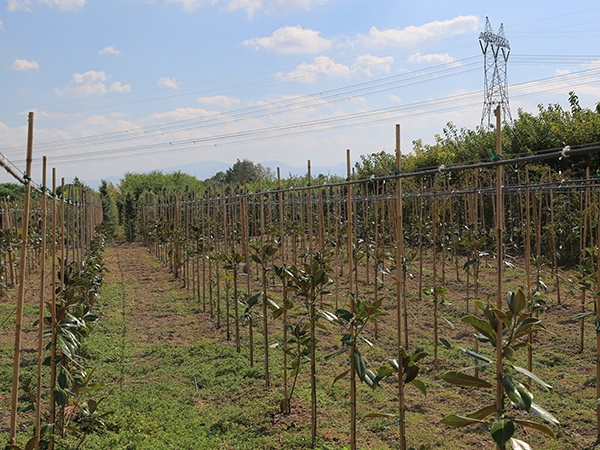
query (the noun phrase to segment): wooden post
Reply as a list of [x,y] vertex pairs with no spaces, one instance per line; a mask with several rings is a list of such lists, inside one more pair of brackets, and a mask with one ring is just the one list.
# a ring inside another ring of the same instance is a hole
[[[57,282],[57,243],[58,237],[57,233],[58,215],[56,192],[56,168],[52,168],[52,191],[53,195],[52,200],[52,264],[51,301],[51,333],[50,366],[50,381],[49,404],[49,423],[54,424],[55,420],[56,405],[55,400],[54,391],[56,380],[56,344],[57,340],[56,329],[57,322],[56,318]],[[49,444],[49,450],[53,450],[54,446],[54,442],[53,433],[51,433]]]
[[[526,224],[525,245],[525,253],[524,257],[525,261],[527,297],[528,304],[532,307],[531,284],[531,207],[530,202],[531,196],[529,184],[529,172],[527,164],[525,167],[525,181],[526,185],[525,194],[525,220]],[[533,337],[532,333],[528,333],[528,362],[527,367],[530,372],[532,371],[532,345]],[[527,384],[530,389],[531,387],[531,381],[529,380]]]
[[[354,297],[354,277],[353,244],[354,240],[353,231],[353,213],[352,190],[352,185],[348,183],[347,188],[347,245],[349,281],[349,311],[354,316],[355,305],[356,299]],[[356,344],[355,341],[355,333],[354,324],[350,328],[352,346],[351,344],[349,349],[350,381],[350,442],[352,450],[356,450],[356,426],[357,422],[356,413],[356,374],[354,361]],[[350,151],[348,148],[346,153],[347,159],[347,176],[349,180],[351,176],[351,166]]]
[[[600,333],[596,332],[596,398],[600,398]],[[600,295],[597,294],[600,290],[600,251],[599,249],[597,257],[597,263],[598,269],[597,276],[596,297],[596,313],[597,319],[600,312]],[[599,198],[596,205],[597,209],[598,219],[596,241],[597,248],[600,249],[600,199]],[[597,441],[600,440],[600,404],[596,405]]]
[[22,234],[19,273],[19,283],[16,316],[14,350],[12,380],[10,430],[10,443],[16,444],[18,398],[21,343],[21,339],[24,299],[24,286],[25,272],[27,260],[27,251],[29,220],[31,167],[32,163],[34,115],[31,111],[29,115],[26,164],[24,202],[22,224]]
[[[503,256],[503,219],[504,214],[503,191],[503,165],[498,165],[496,169],[496,240],[497,266],[497,285],[496,308],[502,311],[502,292],[503,282],[502,278]],[[496,342],[496,415],[500,417],[504,408],[503,395],[503,336],[502,334],[503,324],[502,320],[498,320],[496,333],[497,337]],[[501,135],[501,124],[500,107],[498,106],[495,111],[496,119],[496,155],[501,155],[502,150]]]
[[[396,280],[397,318],[397,351],[398,373],[398,394],[399,442],[401,450],[406,450],[406,434],[405,411],[403,362],[403,352],[402,341],[403,331],[402,308],[402,268],[404,256],[403,216],[402,215],[403,206],[402,201],[402,181],[400,177],[396,177]],[[396,124],[396,170],[399,172],[401,168],[400,137],[400,125]]]
[[[283,407],[281,409],[284,414],[290,414],[290,409],[288,378],[288,332],[287,328],[288,324],[287,309],[284,304],[283,321],[283,351],[284,399]],[[283,194],[281,182],[280,168],[278,166],[277,171],[278,190],[279,216],[280,248],[280,250],[282,265],[282,269],[286,263],[285,244],[284,211],[283,213]],[[282,294],[284,303],[287,299],[287,286],[284,281],[282,287],[283,292]]]
[[43,157],[42,180],[41,219],[39,224],[42,238],[40,260],[40,283],[39,304],[38,327],[38,353],[36,391],[35,430],[35,436],[37,440],[36,448],[39,448],[40,429],[41,419],[41,391],[42,377],[43,355],[43,340],[44,318],[44,300],[45,278],[46,242],[46,224],[47,208],[46,185],[46,156]]

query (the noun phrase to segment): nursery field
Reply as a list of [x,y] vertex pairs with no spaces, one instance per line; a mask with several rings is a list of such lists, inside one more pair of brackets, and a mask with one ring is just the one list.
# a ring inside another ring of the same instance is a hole
[[[502,159],[499,133],[490,161],[404,173],[398,142],[394,165],[378,176],[354,178],[347,153],[348,179],[313,185],[309,161],[306,179],[283,188],[279,174],[269,187],[211,183],[202,190],[148,189],[143,178],[136,181],[121,203],[121,223],[128,242],[106,242],[108,207],[104,192],[102,205],[82,186],[62,187],[60,196],[40,188],[41,198],[30,210],[27,184],[24,204],[3,202],[0,250],[0,429],[9,450],[60,449],[392,449],[407,450],[495,448],[505,449],[591,449],[597,447],[600,427],[600,251],[600,176],[576,158],[599,152],[598,146],[568,147],[511,159]],[[570,158],[580,169],[567,178],[560,168],[530,162]],[[32,210],[39,216],[37,227],[27,225]]]
[[[97,449],[189,449],[218,448],[229,449],[310,448],[310,396],[307,367],[301,370],[288,415],[281,414],[282,378],[282,331],[280,322],[274,321],[270,348],[272,385],[266,390],[262,366],[260,326],[255,331],[255,366],[250,367],[247,333],[243,333],[239,354],[223,323],[219,328],[189,291],[140,244],[110,244],[104,252],[108,271],[101,293],[100,320],[85,347],[95,369],[95,379],[101,383],[102,411],[113,412],[104,419],[105,426],[90,434],[80,448]],[[556,305],[550,288],[547,309],[540,317],[547,330],[534,338],[534,372],[554,387],[551,393],[533,385],[534,398],[560,421],[554,440],[540,433],[519,432],[519,437],[529,442],[532,448],[557,449],[593,449],[596,437],[593,404],[595,396],[595,332],[590,322],[583,351],[579,347],[579,324],[568,320],[580,311],[579,292],[568,287],[569,274],[565,273],[562,305]],[[448,269],[446,287],[449,304],[440,306],[441,336],[453,343],[452,349],[440,348],[437,368],[430,356],[420,361],[421,377],[427,388],[426,397],[411,385],[406,389],[406,425],[408,445],[431,443],[431,448],[452,449],[494,448],[486,426],[455,429],[439,423],[447,414],[471,412],[493,401],[493,393],[450,385],[439,378],[442,373],[474,364],[456,345],[472,348],[472,331],[459,319],[467,314],[464,285],[452,279],[455,274]],[[341,359],[325,360],[325,356],[340,348],[343,331],[332,325],[318,331],[319,347],[317,355],[318,427],[317,448],[330,449],[348,448],[348,380],[333,381],[341,369]],[[365,415],[376,412],[393,413],[397,403],[396,383],[386,380],[374,391],[361,382],[357,395],[357,448],[383,449],[398,448],[397,420],[387,417],[367,419]],[[432,355],[432,300],[423,295],[420,301],[415,280],[408,282],[410,350],[419,345]],[[390,314],[378,317],[377,337],[373,326],[364,334],[374,345],[363,352],[374,367],[393,355],[395,321],[393,292],[383,292],[384,310]],[[2,299],[1,308],[3,320],[0,339],[2,352],[2,434],[6,438],[11,346],[11,296]],[[25,374],[34,370],[34,328],[26,328],[22,369]],[[491,260],[481,268],[481,296],[494,293],[495,271]],[[523,287],[524,272],[519,262],[504,273],[507,290]],[[75,448],[80,440],[75,436],[57,442],[56,448]],[[26,323],[31,327],[36,317],[34,300],[26,306]],[[493,379],[493,370],[483,370],[481,378]],[[428,263],[423,277],[431,276]],[[335,282],[343,282],[344,278],[332,276]],[[480,348],[481,353],[493,358],[492,354]],[[36,282],[27,291],[34,294]],[[26,427],[31,416],[21,424]]]

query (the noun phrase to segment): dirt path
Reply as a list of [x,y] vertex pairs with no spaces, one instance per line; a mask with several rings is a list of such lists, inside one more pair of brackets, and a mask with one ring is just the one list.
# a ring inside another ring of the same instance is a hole
[[[106,286],[119,285],[126,287],[124,306],[127,311],[128,332],[131,339],[152,343],[167,341],[188,344],[192,342],[202,333],[206,333],[211,327],[201,327],[202,321],[188,314],[177,313],[177,302],[174,298],[186,295],[186,291],[176,279],[141,245],[128,243],[113,243],[106,248],[105,261],[109,272],[105,279]],[[165,302],[167,307],[163,308]]]

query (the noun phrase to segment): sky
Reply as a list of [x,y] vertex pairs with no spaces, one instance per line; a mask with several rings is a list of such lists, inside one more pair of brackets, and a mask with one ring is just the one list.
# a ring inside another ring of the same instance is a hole
[[[34,112],[33,179],[40,180],[42,155],[48,159],[48,175],[53,167],[68,182],[75,177],[94,186],[100,178],[121,177],[128,172],[145,172],[215,161],[231,164],[246,158],[258,164],[276,161],[293,167],[330,166],[345,162],[347,148],[354,162],[367,153],[395,150],[395,124],[401,125],[401,151],[409,154],[416,139],[431,144],[448,123],[473,130],[481,125],[484,95],[484,58],[478,39],[488,20],[496,35],[502,26],[510,47],[507,65],[508,95],[513,119],[520,110],[536,114],[538,106],[559,103],[568,109],[568,92],[575,91],[583,107],[594,108],[600,98],[600,7],[596,1],[559,2],[506,0],[502,2],[463,1],[255,0],[6,0],[0,8],[0,151],[21,173],[25,170],[28,112]],[[12,180],[0,169],[0,183]]]

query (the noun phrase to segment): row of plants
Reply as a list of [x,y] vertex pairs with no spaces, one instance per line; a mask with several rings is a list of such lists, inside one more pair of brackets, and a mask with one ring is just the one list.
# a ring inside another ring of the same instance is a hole
[[[530,391],[522,388],[513,372],[538,380],[529,363],[527,368],[513,365],[515,351],[522,347],[532,352],[531,334],[543,329],[536,315],[549,279],[557,281],[553,302],[560,303],[560,287],[565,285],[564,268],[555,256],[558,251],[571,252],[572,262],[586,261],[585,247],[596,244],[598,191],[594,179],[553,181],[541,177],[533,184],[530,171],[546,178],[549,170],[525,166],[523,180],[518,175],[522,171],[496,176],[482,170],[471,177],[481,183],[467,189],[464,184],[452,185],[452,178],[433,175],[413,179],[402,187],[386,178],[329,186],[308,186],[300,190],[247,193],[199,199],[147,196],[142,231],[148,246],[181,280],[215,321],[240,348],[240,325],[248,326],[251,365],[255,363],[253,333],[258,318],[262,318],[264,386],[270,388],[270,320],[283,319],[285,370],[281,412],[289,412],[291,398],[300,368],[308,364],[311,383],[317,370],[318,330],[337,323],[345,330],[338,349],[330,357],[348,356],[346,368],[335,380],[350,377],[350,408],[356,408],[352,386],[356,379],[375,387],[397,371],[399,400],[403,397],[403,384],[410,383],[427,392],[417,377],[425,351],[416,348],[411,354],[407,279],[415,278],[419,288],[410,300],[421,301],[423,293],[433,304],[433,367],[438,367],[438,341],[453,347],[439,332],[440,309],[450,307],[444,285],[465,282],[467,313],[470,299],[477,307],[465,322],[484,329],[479,331],[468,354],[480,361],[473,369],[476,373],[487,365],[498,365],[496,409],[486,407],[466,419],[452,416],[445,421],[454,426],[481,423],[492,415],[491,435],[498,444],[527,445],[513,435],[515,423],[553,436],[552,429],[541,423],[511,416],[503,407],[505,394],[523,410],[555,424],[556,420],[539,407],[531,405]],[[507,311],[499,302],[494,308],[480,299],[494,293],[479,286],[481,271],[514,267],[519,259],[528,267],[522,291],[510,294]],[[375,345],[364,334],[370,323],[376,341],[379,316],[390,310],[396,312],[398,333],[397,356],[376,370],[364,357],[360,345]],[[464,369],[442,376],[447,381],[464,386],[492,386],[478,376],[464,377]],[[317,395],[311,385],[312,441],[316,439]],[[495,362],[478,352],[479,343],[490,343],[499,352]],[[559,210],[573,225],[559,234],[556,227]],[[402,449],[405,406],[396,415]],[[589,259],[586,274],[595,286],[596,261]],[[505,199],[499,199],[493,183],[501,184]],[[592,311],[583,311],[575,320],[596,314]],[[388,295],[393,284],[397,295]],[[401,209],[403,221],[397,221]]]
[[[95,233],[93,228],[103,220],[98,201],[89,190],[78,184],[62,186],[63,195],[51,194],[47,188],[38,188],[39,192],[34,196],[30,180],[23,188],[24,198],[17,201],[8,197],[2,200],[3,207],[0,211],[2,223],[2,237],[0,245],[2,287],[0,295],[17,289],[17,305],[10,316],[15,315],[15,338],[13,366],[12,395],[10,409],[10,434],[6,448],[18,448],[22,439],[17,439],[20,415],[28,423],[31,417],[33,438],[22,444],[24,448],[54,448],[54,437],[63,435],[73,427],[72,415],[83,408],[95,408],[78,400],[83,393],[92,389],[91,371],[84,363],[85,339],[97,319],[90,307],[101,283],[105,269],[101,256],[104,245],[104,238],[101,233]],[[31,326],[37,330],[37,358],[35,362],[21,362],[21,355],[26,355],[26,349],[22,348],[23,336],[23,310],[25,306],[25,290],[39,282],[38,320]],[[51,270],[50,277],[46,276],[47,269]]]

